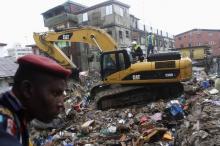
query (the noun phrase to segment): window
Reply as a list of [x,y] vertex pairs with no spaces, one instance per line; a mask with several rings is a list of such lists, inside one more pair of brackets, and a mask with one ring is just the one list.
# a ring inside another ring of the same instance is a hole
[[113,13],[112,10],[112,5],[108,5],[110,6],[106,6],[106,15],[109,15]]
[[187,45],[190,47],[193,45],[190,43]]
[[183,38],[179,37],[178,36],[178,40],[181,40]]
[[107,33],[112,36],[112,31],[108,31]]
[[203,46],[203,42],[198,42],[198,46]]
[[119,38],[122,39],[123,38],[122,33],[122,31],[119,31]]
[[213,33],[208,33],[209,38],[210,37],[213,36]]
[[121,7],[119,10],[119,14],[120,16],[124,16],[123,9]]
[[83,22],[88,21],[88,14],[87,13],[83,13]]
[[125,9],[119,6],[115,6],[115,13],[121,16],[124,16],[124,13]]
[[216,43],[213,41],[209,41],[209,45],[214,45]]
[[115,54],[105,54],[103,58],[103,76],[104,78],[111,74],[115,73],[117,71],[116,60]]
[[58,30],[60,30],[65,28],[65,25],[63,24],[61,25],[57,25],[56,28]]
[[184,48],[184,45],[182,44],[180,44],[180,48]]
[[57,42],[57,45],[61,48],[70,47],[71,45],[71,43],[66,41],[61,41]]
[[138,23],[139,22],[135,21],[135,26],[136,30],[138,27]]
[[125,62],[123,53],[119,53],[119,60],[120,70],[124,70],[125,68]]
[[126,38],[129,38],[129,31],[126,31]]

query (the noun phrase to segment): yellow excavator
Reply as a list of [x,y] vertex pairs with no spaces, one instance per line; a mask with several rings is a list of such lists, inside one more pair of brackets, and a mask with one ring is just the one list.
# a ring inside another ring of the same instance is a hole
[[81,28],[73,28],[57,32],[50,31],[42,33],[34,33],[34,40],[41,51],[45,52],[63,66],[67,68],[73,68],[77,67],[73,63],[62,51],[56,44],[56,42],[62,41],[86,43],[97,47],[101,51],[100,62],[100,71],[102,83],[94,87],[91,91],[91,95],[95,101],[98,109],[105,109],[122,107],[137,104],[142,104],[157,99],[175,97],[180,96],[183,92],[183,86],[181,82],[189,80],[192,75],[192,61],[188,58],[181,58],[180,54],[176,52],[172,53],[162,53],[150,55],[145,61],[141,62],[132,63],[131,58],[131,54],[126,50],[118,49],[116,42],[104,30],[93,27],[83,27]]

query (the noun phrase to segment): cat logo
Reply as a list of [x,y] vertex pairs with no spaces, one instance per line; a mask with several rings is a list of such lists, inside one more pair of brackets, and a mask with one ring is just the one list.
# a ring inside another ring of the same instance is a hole
[[63,35],[63,40],[69,40],[70,36],[68,35]]
[[71,33],[65,33],[67,34],[60,35],[58,38],[58,40],[70,40],[73,34]]
[[140,75],[132,75],[132,79],[135,80],[140,80]]

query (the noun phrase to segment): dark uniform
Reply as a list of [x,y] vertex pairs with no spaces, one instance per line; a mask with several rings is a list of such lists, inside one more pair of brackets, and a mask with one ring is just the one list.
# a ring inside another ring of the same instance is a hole
[[19,100],[14,96],[13,96],[11,92],[5,92],[0,98],[0,145],[3,146],[20,146],[22,145],[18,143],[22,143],[24,145],[22,146],[27,146],[29,145],[29,141],[28,132],[25,120],[22,114],[22,106]]
[[138,60],[142,62],[144,60],[143,53],[143,52],[140,45],[134,44],[132,48],[132,55],[135,61],[136,57],[137,57]]
[[[30,146],[29,137],[27,126],[27,123],[26,118],[25,111],[29,110],[30,109],[25,109],[20,100],[14,95],[12,91],[10,91],[3,93],[0,97],[0,146]],[[46,72],[56,74],[56,76],[68,77],[71,73],[71,71],[62,67],[54,61],[48,58],[36,55],[27,55],[25,56],[20,58],[16,61],[19,63],[19,67],[24,66],[30,66],[31,69],[37,69],[41,71],[42,72]]]

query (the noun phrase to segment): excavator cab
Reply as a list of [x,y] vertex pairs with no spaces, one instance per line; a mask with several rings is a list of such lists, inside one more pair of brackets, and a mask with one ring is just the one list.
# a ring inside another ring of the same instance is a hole
[[129,55],[126,50],[117,50],[115,51],[103,52],[101,55],[100,59],[101,67],[101,72],[100,72],[102,80],[105,81],[108,76],[112,74],[126,69],[130,67],[131,65],[131,59]]

